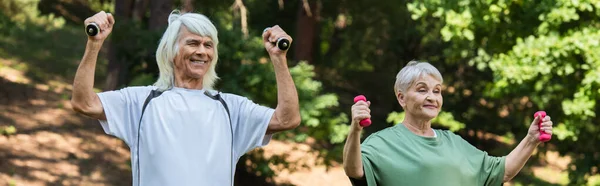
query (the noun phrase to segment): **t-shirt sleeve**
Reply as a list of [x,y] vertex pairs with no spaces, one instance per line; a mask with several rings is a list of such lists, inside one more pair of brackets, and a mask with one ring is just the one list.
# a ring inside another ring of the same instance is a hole
[[505,171],[505,156],[499,157],[489,155],[487,152],[478,149],[456,134],[455,137],[459,138],[462,143],[463,148],[468,156],[469,163],[474,167],[479,169],[480,185],[493,186],[497,186],[502,185]]
[[118,90],[103,92],[97,94],[101,101],[107,120],[99,120],[99,121],[105,133],[123,139],[131,148],[133,140],[137,134],[137,124],[139,121],[142,107],[145,99],[151,90],[151,87],[129,87]]
[[481,172],[480,176],[481,176],[485,186],[498,186],[503,184],[504,177],[505,171],[505,156],[499,157],[491,156],[486,153],[485,154],[485,155]]
[[231,118],[234,129],[234,145],[236,154],[238,157],[257,147],[261,147],[269,143],[272,135],[266,135],[267,128],[275,110],[271,108],[257,104],[248,99],[247,98],[231,94],[224,94],[224,98],[230,108]]

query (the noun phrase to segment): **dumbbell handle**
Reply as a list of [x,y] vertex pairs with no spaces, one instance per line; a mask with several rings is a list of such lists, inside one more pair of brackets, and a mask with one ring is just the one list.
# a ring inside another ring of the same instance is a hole
[[[359,122],[360,126],[365,127],[369,127],[367,126],[371,125],[371,122],[370,118],[365,118],[367,119],[364,119]],[[359,95],[355,97],[354,100],[355,103],[359,101],[365,101],[365,102],[367,101],[366,97],[362,95]]]
[[[286,50],[289,48],[290,44],[289,40],[285,38],[278,38],[276,42],[269,42],[271,43],[281,50],[285,51]],[[267,31],[270,27],[263,29],[263,34]]]
[[546,112],[544,111],[539,111],[534,114],[534,118],[540,116],[540,118],[538,124],[539,129],[540,133],[539,140],[543,142],[546,142],[550,140],[551,139],[551,135],[546,133],[546,132],[541,129],[542,126],[540,125],[544,122],[542,121],[546,116]]
[[100,34],[100,29],[98,25],[97,24],[92,22],[92,23],[87,24],[86,26],[86,30],[85,30],[87,35],[91,37],[96,36],[99,32]]

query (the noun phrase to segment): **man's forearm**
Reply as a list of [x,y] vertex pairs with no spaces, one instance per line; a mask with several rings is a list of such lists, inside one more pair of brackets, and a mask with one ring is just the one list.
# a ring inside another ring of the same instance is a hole
[[530,157],[534,150],[536,149],[540,142],[532,136],[527,135],[518,145],[514,150],[510,152],[505,161],[505,169],[504,182],[510,181],[523,167],[524,165]]
[[298,94],[294,83],[288,68],[286,59],[280,59],[282,60],[273,61],[273,64],[276,77],[278,101],[275,113],[281,125],[281,130],[287,130],[295,128],[299,125],[301,120],[300,116]]
[[95,69],[98,56],[99,52],[101,48],[102,44],[101,42],[88,41],[85,52],[75,75],[73,86],[72,104],[73,104],[75,110],[82,111],[92,107],[93,100],[98,98],[93,91],[94,83]]
[[360,144],[360,131],[352,126],[352,128],[349,133],[346,142],[344,146],[343,155],[343,163],[345,172],[347,176],[354,178],[359,178],[363,177],[364,173],[363,169]]

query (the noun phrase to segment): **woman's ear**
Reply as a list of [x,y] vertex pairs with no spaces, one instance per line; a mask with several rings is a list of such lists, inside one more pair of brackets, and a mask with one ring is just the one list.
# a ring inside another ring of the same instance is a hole
[[400,105],[404,108],[405,108],[406,104],[404,99],[405,97],[403,93],[402,92],[398,92],[397,95],[397,99]]

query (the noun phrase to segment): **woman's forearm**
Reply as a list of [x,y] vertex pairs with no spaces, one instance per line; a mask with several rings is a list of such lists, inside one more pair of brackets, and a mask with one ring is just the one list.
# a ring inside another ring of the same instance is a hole
[[354,178],[363,178],[364,174],[361,156],[360,137],[362,130],[358,127],[354,127],[359,124],[353,123],[344,146],[343,155],[343,161],[344,169],[347,175],[348,176]]
[[504,182],[510,181],[523,167],[524,165],[530,157],[534,150],[536,149],[540,142],[532,136],[527,135],[518,145],[515,149],[512,150],[506,158],[505,163],[505,169]]

